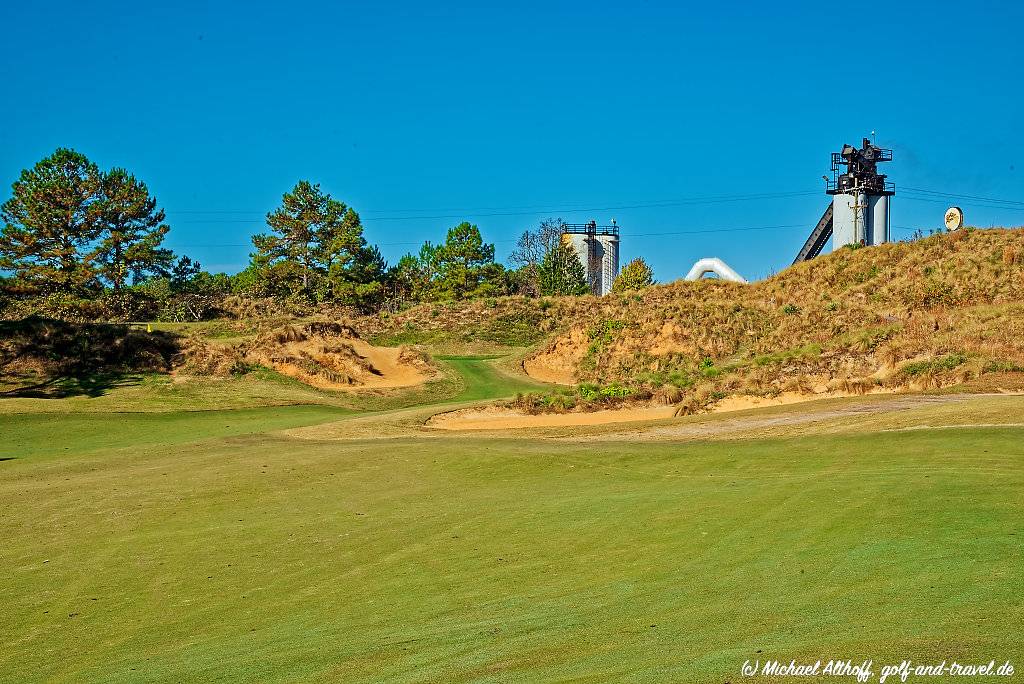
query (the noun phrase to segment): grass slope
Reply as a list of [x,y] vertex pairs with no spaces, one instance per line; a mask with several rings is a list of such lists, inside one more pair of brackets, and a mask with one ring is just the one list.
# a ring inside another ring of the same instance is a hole
[[[695,413],[730,395],[775,396],[781,393],[862,393],[878,390],[929,390],[969,384],[988,384],[992,375],[1002,375],[1002,389],[1016,389],[1024,379],[1024,230],[967,230],[907,243],[892,243],[865,249],[841,249],[746,286],[717,281],[677,282],[601,297],[543,299],[503,298],[491,302],[457,302],[444,305],[422,305],[399,314],[361,323],[378,339],[429,341],[478,339],[481,331],[505,331],[505,343],[535,344],[550,336],[529,359],[543,368],[574,371],[574,381],[590,386],[559,392],[523,407],[530,409],[600,408],[623,395],[642,401],[652,397]],[[522,328],[532,334],[519,340],[511,331]]]

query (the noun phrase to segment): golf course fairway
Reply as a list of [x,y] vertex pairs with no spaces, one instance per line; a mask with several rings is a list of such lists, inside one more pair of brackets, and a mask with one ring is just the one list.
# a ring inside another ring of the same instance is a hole
[[[288,436],[287,428],[348,420],[351,412],[331,406],[264,407],[230,411],[169,411],[148,414],[33,411],[0,414],[7,440],[0,461],[2,596],[0,681],[181,682],[487,682],[534,681],[737,682],[744,660],[841,658],[882,662],[997,659],[1024,666],[1023,612],[1017,599],[1024,590],[1024,428],[995,426],[713,441],[561,441],[535,436],[423,435],[323,440]],[[515,392],[524,387],[471,359],[450,358],[465,383],[447,402]]]

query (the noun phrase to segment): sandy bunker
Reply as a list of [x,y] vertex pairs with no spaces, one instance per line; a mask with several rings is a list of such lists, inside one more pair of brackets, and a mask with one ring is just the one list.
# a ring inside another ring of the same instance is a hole
[[326,322],[314,322],[299,326],[289,326],[262,336],[245,354],[246,358],[268,365],[281,373],[320,388],[340,390],[397,388],[418,385],[431,378],[436,372],[424,353],[412,347],[377,347],[361,339],[351,327],[340,323]]

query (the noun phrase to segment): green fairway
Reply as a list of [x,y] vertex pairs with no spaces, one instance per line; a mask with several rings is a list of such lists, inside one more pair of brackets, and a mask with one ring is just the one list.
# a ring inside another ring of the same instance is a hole
[[[346,408],[310,405],[214,411],[110,412],[124,397],[116,392],[74,410],[0,415],[6,439],[0,464],[2,595],[0,681],[165,682],[200,681],[265,682],[739,681],[744,659],[825,659],[1024,661],[1020,630],[1024,622],[1024,428],[978,427],[698,443],[553,441],[541,438],[497,439],[462,435],[330,440],[292,438],[279,430],[358,416]],[[445,357],[441,362],[457,376],[439,402],[501,396],[533,387],[478,357]]]
[[119,413],[23,414],[0,416],[0,423],[8,433],[8,439],[0,447],[0,458],[28,458],[131,447],[141,449],[156,445],[166,446],[199,442],[212,438],[251,434],[318,423],[339,418],[352,412],[330,406],[298,405],[228,410]]
[[493,361],[501,357],[493,356],[438,356],[436,358],[449,366],[462,380],[462,386],[453,401],[479,401],[510,396],[522,392],[539,389],[540,384],[523,376],[513,376],[496,370]]
[[[155,379],[147,379],[139,385],[149,386],[149,393],[140,400],[130,389],[93,399],[78,398],[70,400],[14,400],[0,406],[8,410],[41,408],[45,404],[46,411],[10,413],[0,410],[0,423],[9,437],[0,447],[0,459],[21,458],[90,452],[98,450],[131,447],[143,449],[152,445],[171,445],[193,443],[213,438],[253,434],[332,421],[355,412],[351,409],[327,405],[309,404],[249,407],[227,410],[181,410],[186,401],[173,397],[174,387],[165,388]],[[440,357],[448,368],[450,381],[441,384],[436,400],[476,401],[512,395],[516,392],[536,388],[538,384],[499,372],[492,363],[494,357]],[[402,407],[410,403],[409,398],[398,395],[391,399],[374,397],[370,405]],[[171,410],[155,411],[129,410],[153,403],[153,393],[163,391],[160,397]],[[244,391],[246,384],[230,380],[221,382],[217,392],[226,393],[235,385]],[[317,401],[312,389],[303,394],[295,393],[295,400]],[[57,415],[53,408],[70,404],[76,409],[71,412]],[[297,383],[283,378],[273,379],[287,387]],[[179,392],[185,400],[192,394]],[[90,403],[100,410],[89,411]],[[124,400],[125,393],[134,401]]]

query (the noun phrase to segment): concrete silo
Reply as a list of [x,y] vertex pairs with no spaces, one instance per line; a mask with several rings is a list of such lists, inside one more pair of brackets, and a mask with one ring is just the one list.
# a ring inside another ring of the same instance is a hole
[[584,224],[562,224],[562,239],[575,253],[584,267],[587,283],[592,293],[600,296],[610,292],[614,281],[619,271],[619,227],[613,219],[609,225],[599,226],[594,220]]

